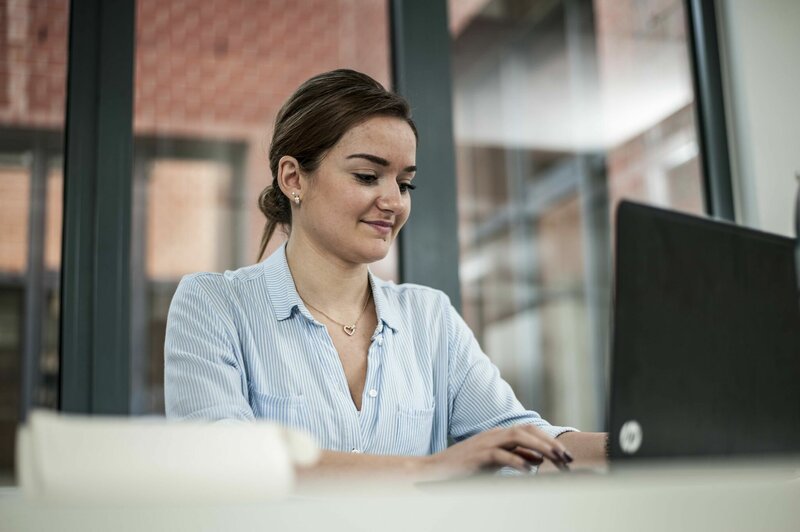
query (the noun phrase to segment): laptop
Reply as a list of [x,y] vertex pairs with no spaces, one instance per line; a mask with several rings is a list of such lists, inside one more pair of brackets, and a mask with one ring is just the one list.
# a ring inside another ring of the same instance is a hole
[[800,451],[800,299],[794,240],[731,224],[624,201],[617,209],[615,296],[611,364],[611,388],[609,410],[610,454],[613,462],[641,459],[744,456],[749,455],[797,455]]

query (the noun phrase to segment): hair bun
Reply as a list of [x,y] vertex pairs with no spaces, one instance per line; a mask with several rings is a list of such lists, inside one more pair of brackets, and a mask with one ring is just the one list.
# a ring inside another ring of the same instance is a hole
[[289,228],[291,224],[291,208],[289,200],[282,192],[273,180],[273,183],[264,188],[259,195],[258,200],[258,207],[267,219],[260,246],[259,260],[261,259],[268,243],[274,233],[275,229],[279,224]]

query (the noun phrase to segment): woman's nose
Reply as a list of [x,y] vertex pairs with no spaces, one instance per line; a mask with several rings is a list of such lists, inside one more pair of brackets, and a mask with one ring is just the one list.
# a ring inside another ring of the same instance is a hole
[[400,209],[401,209],[403,204],[402,197],[398,183],[391,183],[382,188],[377,204],[380,209],[383,210],[395,212]]

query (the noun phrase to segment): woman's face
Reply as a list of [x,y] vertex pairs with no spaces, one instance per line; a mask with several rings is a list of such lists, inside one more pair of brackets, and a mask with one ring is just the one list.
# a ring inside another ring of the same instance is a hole
[[392,242],[410,214],[412,181],[415,175],[416,139],[409,125],[401,118],[376,116],[350,129],[328,153],[310,178],[302,178],[302,206],[295,211],[292,231],[301,230],[304,238],[320,251],[331,254],[348,263],[359,264],[371,263],[385,257]]

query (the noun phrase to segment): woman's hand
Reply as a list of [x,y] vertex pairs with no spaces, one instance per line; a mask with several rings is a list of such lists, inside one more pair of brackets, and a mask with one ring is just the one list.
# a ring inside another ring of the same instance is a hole
[[[340,482],[343,477],[376,479],[376,471],[395,478],[406,478],[414,481],[447,479],[508,466],[527,473],[531,466],[542,464],[565,470],[574,459],[585,462],[603,454],[605,434],[569,432],[563,434],[565,442],[558,441],[533,425],[517,425],[507,428],[497,428],[480,433],[432,456],[395,456],[360,454],[332,451],[322,451],[320,461],[311,467],[297,468],[301,482],[328,481]],[[568,444],[574,452],[567,451],[564,443]]]
[[475,473],[483,470],[508,466],[527,473],[531,467],[541,464],[545,459],[550,461],[560,469],[566,469],[573,458],[563,444],[532,425],[517,425],[507,428],[497,428],[480,433],[468,439],[451,446],[447,449],[427,458],[426,468],[437,477],[450,477]]

